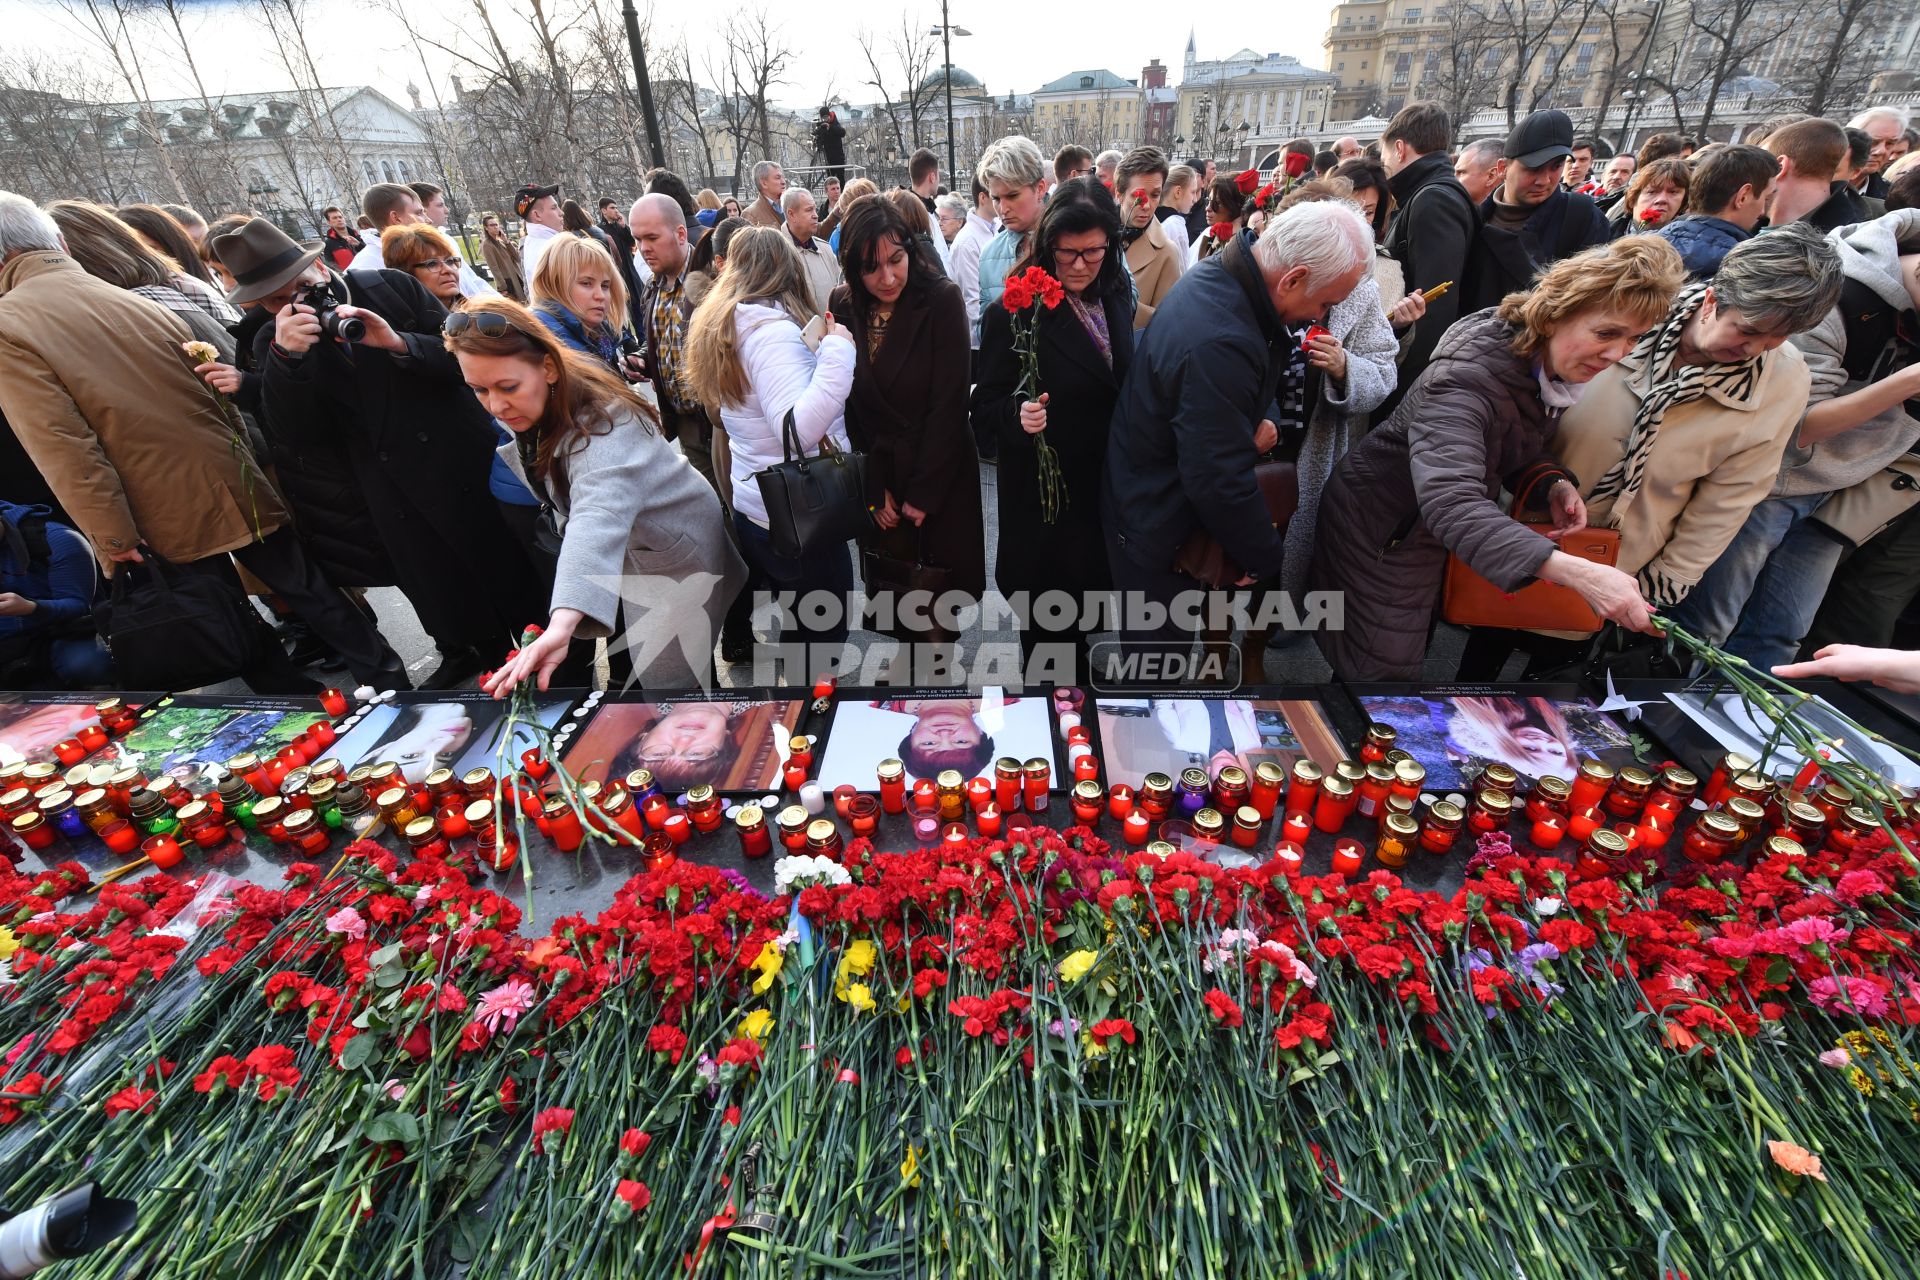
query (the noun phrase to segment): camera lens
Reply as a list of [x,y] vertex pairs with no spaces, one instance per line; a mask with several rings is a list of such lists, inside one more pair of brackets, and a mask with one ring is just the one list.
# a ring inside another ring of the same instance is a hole
[[355,342],[362,340],[366,332],[365,322],[357,317],[344,317],[330,311],[326,320],[327,326],[333,335],[342,341]]

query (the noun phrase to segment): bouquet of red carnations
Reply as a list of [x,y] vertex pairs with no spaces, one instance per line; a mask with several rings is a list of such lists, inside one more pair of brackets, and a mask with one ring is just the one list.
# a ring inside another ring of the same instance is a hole
[[[1020,274],[1007,277],[1003,299],[1013,331],[1015,349],[1020,358],[1022,373],[1017,392],[1028,399],[1037,399],[1041,393],[1036,334],[1039,308],[1054,309],[1064,300],[1065,292],[1060,282],[1037,265]],[[1042,518],[1052,524],[1069,500],[1056,451],[1045,439],[1045,431],[1034,435],[1039,471]]]

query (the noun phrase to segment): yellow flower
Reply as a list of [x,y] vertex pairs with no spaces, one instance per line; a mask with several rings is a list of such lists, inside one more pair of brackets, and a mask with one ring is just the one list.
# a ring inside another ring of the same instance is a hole
[[1068,955],[1058,966],[1059,975],[1062,981],[1070,984],[1079,982],[1092,969],[1097,959],[1097,953],[1090,950],[1077,950]]
[[9,960],[21,945],[11,930],[0,926],[0,961]]
[[1093,1060],[1104,1056],[1107,1051],[1106,1046],[1098,1042],[1088,1033],[1082,1032],[1080,1039],[1084,1058],[1088,1060]]
[[214,363],[219,361],[220,355],[219,351],[212,345],[203,341],[193,341],[182,344],[183,350],[197,364]]
[[845,995],[841,997],[858,1011],[865,1012],[872,1011],[876,1006],[868,985],[855,983],[849,986]]
[[870,940],[860,939],[849,944],[844,950],[836,968],[834,983],[835,994],[843,1000],[847,999],[849,979],[853,977],[864,977],[874,969],[878,952]]
[[749,1014],[740,1024],[737,1034],[746,1036],[763,1045],[774,1024],[773,1014],[765,1009],[758,1009]]
[[752,982],[752,990],[755,995],[763,994],[770,988],[775,978],[784,966],[784,959],[781,952],[772,941],[764,942],[762,949],[750,967],[761,975]]
[[903,1182],[909,1187],[918,1188],[921,1184],[921,1177],[918,1167],[917,1150],[909,1144],[907,1155],[900,1167],[900,1171]]

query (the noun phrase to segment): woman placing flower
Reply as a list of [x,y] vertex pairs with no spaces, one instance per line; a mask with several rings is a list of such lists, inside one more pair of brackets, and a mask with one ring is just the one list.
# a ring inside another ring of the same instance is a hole
[[1626,196],[1614,210],[1609,229],[1614,237],[1657,231],[1679,216],[1685,204],[1692,172],[1687,161],[1673,158],[1653,162],[1637,173],[1628,188]]
[[[993,434],[1000,440],[997,581],[1004,594],[1108,590],[1110,577],[1102,532],[1101,501],[1109,420],[1132,357],[1132,296],[1116,246],[1120,236],[1120,213],[1110,193],[1096,180],[1082,178],[1060,185],[1045,208],[1028,253],[1009,280],[1007,295],[983,310],[979,377],[971,397],[974,431]],[[1040,371],[1040,393],[1034,399],[1021,396],[1022,364],[1010,311],[1023,301],[1022,275],[1036,266],[1057,280],[1065,297],[1052,309],[1036,298],[1028,306]],[[1040,455],[1033,442],[1044,437],[1057,455],[1064,495],[1051,523],[1044,519]],[[1024,655],[1031,659],[1035,643],[1065,638],[1025,629],[1019,634]],[[1071,639],[1085,660],[1085,636],[1076,633]]]

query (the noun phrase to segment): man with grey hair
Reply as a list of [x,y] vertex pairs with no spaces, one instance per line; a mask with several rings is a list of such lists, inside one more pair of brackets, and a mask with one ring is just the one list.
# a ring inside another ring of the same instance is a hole
[[[1114,587],[1164,605],[1181,593],[1229,584],[1201,582],[1174,567],[1182,546],[1197,531],[1218,541],[1243,586],[1279,574],[1285,547],[1255,481],[1255,461],[1277,443],[1277,429],[1265,417],[1306,326],[1324,321],[1332,305],[1346,298],[1370,268],[1374,252],[1371,228],[1348,201],[1301,204],[1268,220],[1259,238],[1244,230],[1187,274],[1156,311],[1155,323],[1137,335],[1133,363],[1116,406],[1109,435],[1103,517]],[[1191,637],[1172,621],[1138,637],[1178,645]]]
[[743,211],[743,215],[749,222],[759,226],[777,227],[782,225],[783,219],[779,202],[786,186],[782,169],[778,163],[764,159],[753,166],[752,174],[758,193],[757,198]]
[[[1027,235],[1037,225],[1044,206],[1043,194],[1047,173],[1046,164],[1037,146],[1025,136],[1011,135],[992,142],[976,166],[976,178],[985,189],[1000,220],[1001,229],[981,251],[979,259],[979,309],[981,313],[1001,297],[1007,277],[1024,248]],[[974,338],[976,350],[980,339],[979,324],[976,319]]]
[[1480,139],[1462,148],[1455,159],[1454,170],[1456,178],[1466,190],[1476,206],[1485,202],[1504,182],[1506,167],[1504,139]]
[[[328,580],[296,537],[280,494],[244,437],[236,434],[182,352],[194,335],[177,317],[155,303],[86,273],[66,252],[53,220],[23,196],[0,191],[0,408],[35,467],[108,571],[154,552],[182,574],[218,579],[241,602],[244,594],[228,555],[240,561],[345,659],[357,680],[377,687],[410,688],[404,668],[366,617]],[[238,673],[257,693],[315,693],[319,684],[293,667],[274,633],[246,605],[253,641]]]
[[[1884,472],[1920,444],[1920,421],[1906,406],[1920,395],[1920,364],[1902,335],[1913,331],[1920,308],[1920,284],[1913,267],[1920,250],[1920,209],[1905,209],[1831,232],[1825,240],[1838,256],[1845,279],[1839,301],[1793,339],[1810,372],[1810,392],[1769,496],[1754,507],[1733,539],[1680,607],[1669,612],[1675,621],[1762,669],[1792,660],[1806,637],[1847,543],[1862,544],[1902,507],[1889,511],[1883,498],[1907,503],[1912,484],[1895,484]],[[1759,235],[1734,252],[1757,250],[1793,229],[1784,227]],[[1788,282],[1756,280],[1747,294],[1764,298]],[[1834,496],[1850,489],[1863,501],[1828,504]],[[1720,274],[1735,258],[1730,252]]]
[[1102,152],[1095,158],[1095,173],[1099,180],[1110,187],[1114,185],[1118,168],[1124,157],[1122,152],[1110,149]]
[[815,236],[819,221],[815,199],[805,187],[788,187],[780,197],[786,232],[798,251],[807,277],[814,314],[825,313],[832,290],[841,283],[842,275],[838,262],[826,242]]
[[1894,149],[1904,138],[1910,117],[1903,109],[1891,106],[1876,106],[1863,111],[1851,120],[1847,128],[1860,130],[1867,134],[1871,144],[1867,163],[1853,178],[1854,187],[1865,197],[1885,201],[1889,185],[1883,172],[1895,157]]

